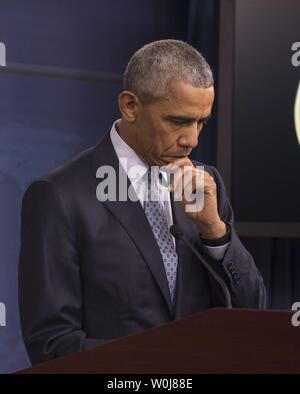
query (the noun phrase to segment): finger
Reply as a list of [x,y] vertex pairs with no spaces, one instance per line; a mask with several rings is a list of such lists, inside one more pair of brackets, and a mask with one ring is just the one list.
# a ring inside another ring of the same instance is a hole
[[183,168],[179,168],[179,171],[176,172],[174,176],[174,196],[177,200],[181,200],[186,189],[189,194],[191,193],[193,188],[193,184],[197,185],[194,181],[194,178],[196,178],[196,173],[194,169],[192,167],[188,166],[184,166]]
[[194,167],[193,163],[191,161],[188,157],[185,157],[181,158],[175,159],[166,166],[169,170],[172,166],[177,166],[181,167],[186,166],[190,166]]

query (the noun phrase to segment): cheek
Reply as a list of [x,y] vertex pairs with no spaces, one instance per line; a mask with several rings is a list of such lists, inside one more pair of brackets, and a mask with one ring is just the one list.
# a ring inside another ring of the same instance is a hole
[[152,125],[155,127],[152,127],[149,131],[148,129],[147,140],[147,144],[148,148],[152,153],[159,154],[163,148],[165,144],[165,140],[164,131],[157,125]]
[[170,145],[174,144],[173,143],[170,137],[167,133],[161,133],[156,136],[156,147],[157,153],[161,155],[162,154],[167,150],[169,149]]
[[176,152],[177,146],[177,142],[178,136],[174,130],[170,131],[167,131],[164,135],[161,142],[164,151],[169,151],[174,153],[175,150]]
[[144,141],[144,147],[145,154],[150,156],[154,158],[159,158],[166,152],[170,150],[171,151],[177,150],[173,148],[177,143],[177,138],[172,127],[168,124],[162,123],[151,119],[147,126],[146,135]]

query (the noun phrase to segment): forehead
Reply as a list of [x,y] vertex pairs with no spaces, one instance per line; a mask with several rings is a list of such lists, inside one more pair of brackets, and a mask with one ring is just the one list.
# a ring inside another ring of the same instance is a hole
[[214,98],[214,87],[212,86],[208,88],[200,88],[194,87],[183,82],[173,82],[170,86],[168,96],[166,99],[160,101],[160,107],[162,112],[168,111],[169,112],[188,115],[194,115],[194,116],[206,114],[207,115],[210,113]]

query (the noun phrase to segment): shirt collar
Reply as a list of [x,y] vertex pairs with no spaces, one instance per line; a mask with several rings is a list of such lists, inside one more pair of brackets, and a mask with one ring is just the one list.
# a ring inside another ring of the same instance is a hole
[[[114,148],[122,166],[131,183],[135,183],[140,181],[140,180],[145,174],[148,170],[149,166],[140,159],[136,153],[120,136],[117,130],[118,125],[121,119],[117,119],[113,124],[110,133],[111,140]],[[128,173],[131,168],[139,165],[140,169],[139,174],[135,175],[134,177]]]

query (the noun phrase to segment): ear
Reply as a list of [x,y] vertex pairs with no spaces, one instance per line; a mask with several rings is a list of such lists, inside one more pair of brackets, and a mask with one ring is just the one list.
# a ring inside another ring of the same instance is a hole
[[138,109],[140,102],[137,96],[133,93],[129,91],[122,91],[118,98],[119,108],[122,115],[129,123],[134,123],[136,120]]

